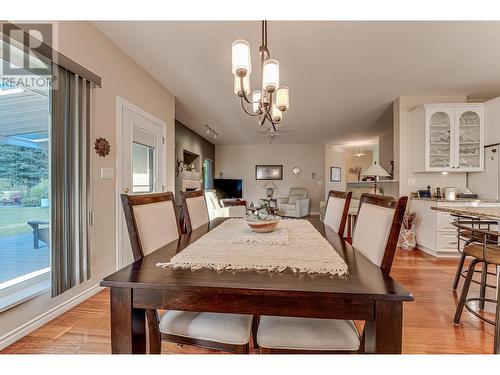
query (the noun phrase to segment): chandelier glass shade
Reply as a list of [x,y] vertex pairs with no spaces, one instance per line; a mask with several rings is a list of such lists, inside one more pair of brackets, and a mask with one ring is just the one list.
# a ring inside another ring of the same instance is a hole
[[[251,116],[258,117],[258,122],[262,126],[268,122],[270,131],[278,131],[277,124],[281,122],[283,118],[283,114],[289,107],[289,88],[286,86],[280,86],[279,61],[271,58],[267,44],[267,21],[262,21],[262,43],[259,48],[259,52],[261,65],[261,84],[259,89],[253,90],[251,99],[249,96],[251,91],[250,76],[252,71],[251,66],[250,44],[244,40],[239,39],[233,42],[232,47],[232,72],[234,77],[233,90],[234,94],[240,98],[242,108],[244,112]],[[247,109],[245,105],[251,105],[251,109]]]

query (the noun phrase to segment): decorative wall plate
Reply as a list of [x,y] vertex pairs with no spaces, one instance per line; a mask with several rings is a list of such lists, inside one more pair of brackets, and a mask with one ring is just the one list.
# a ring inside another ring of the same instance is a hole
[[110,145],[108,141],[104,138],[100,137],[96,139],[95,143],[95,147],[96,153],[100,156],[104,157],[108,155],[110,152]]

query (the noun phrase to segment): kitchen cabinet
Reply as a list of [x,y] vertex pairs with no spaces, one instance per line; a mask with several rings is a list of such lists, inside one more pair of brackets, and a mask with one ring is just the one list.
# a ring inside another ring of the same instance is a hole
[[411,112],[414,141],[414,172],[475,172],[483,170],[484,136],[484,103],[457,103],[455,104],[428,104],[418,107]]
[[[500,203],[476,201],[448,201],[432,199],[412,199],[410,202],[411,208],[416,214],[416,219],[415,230],[416,234],[417,248],[429,254],[436,256],[459,256],[458,247],[457,229],[451,223],[456,219],[448,213],[432,210],[431,207],[447,207],[464,208],[470,206],[493,207],[500,207]],[[461,248],[463,248],[464,241],[461,241]]]

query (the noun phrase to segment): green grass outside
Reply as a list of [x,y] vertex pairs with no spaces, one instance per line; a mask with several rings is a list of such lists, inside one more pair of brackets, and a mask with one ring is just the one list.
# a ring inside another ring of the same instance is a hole
[[37,220],[49,221],[49,208],[33,207],[0,207],[0,238],[19,234],[32,232],[32,228],[27,223],[28,221]]

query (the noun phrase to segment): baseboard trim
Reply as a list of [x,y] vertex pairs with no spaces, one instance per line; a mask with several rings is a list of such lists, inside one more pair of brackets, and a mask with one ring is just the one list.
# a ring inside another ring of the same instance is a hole
[[60,304],[45,312],[1,337],[0,338],[0,351],[28,334],[38,328],[77,305],[104,289],[97,284],[96,284]]
[[460,254],[457,249],[449,249],[433,250],[421,245],[417,244],[416,248],[428,254],[438,258],[457,258],[461,255]]

